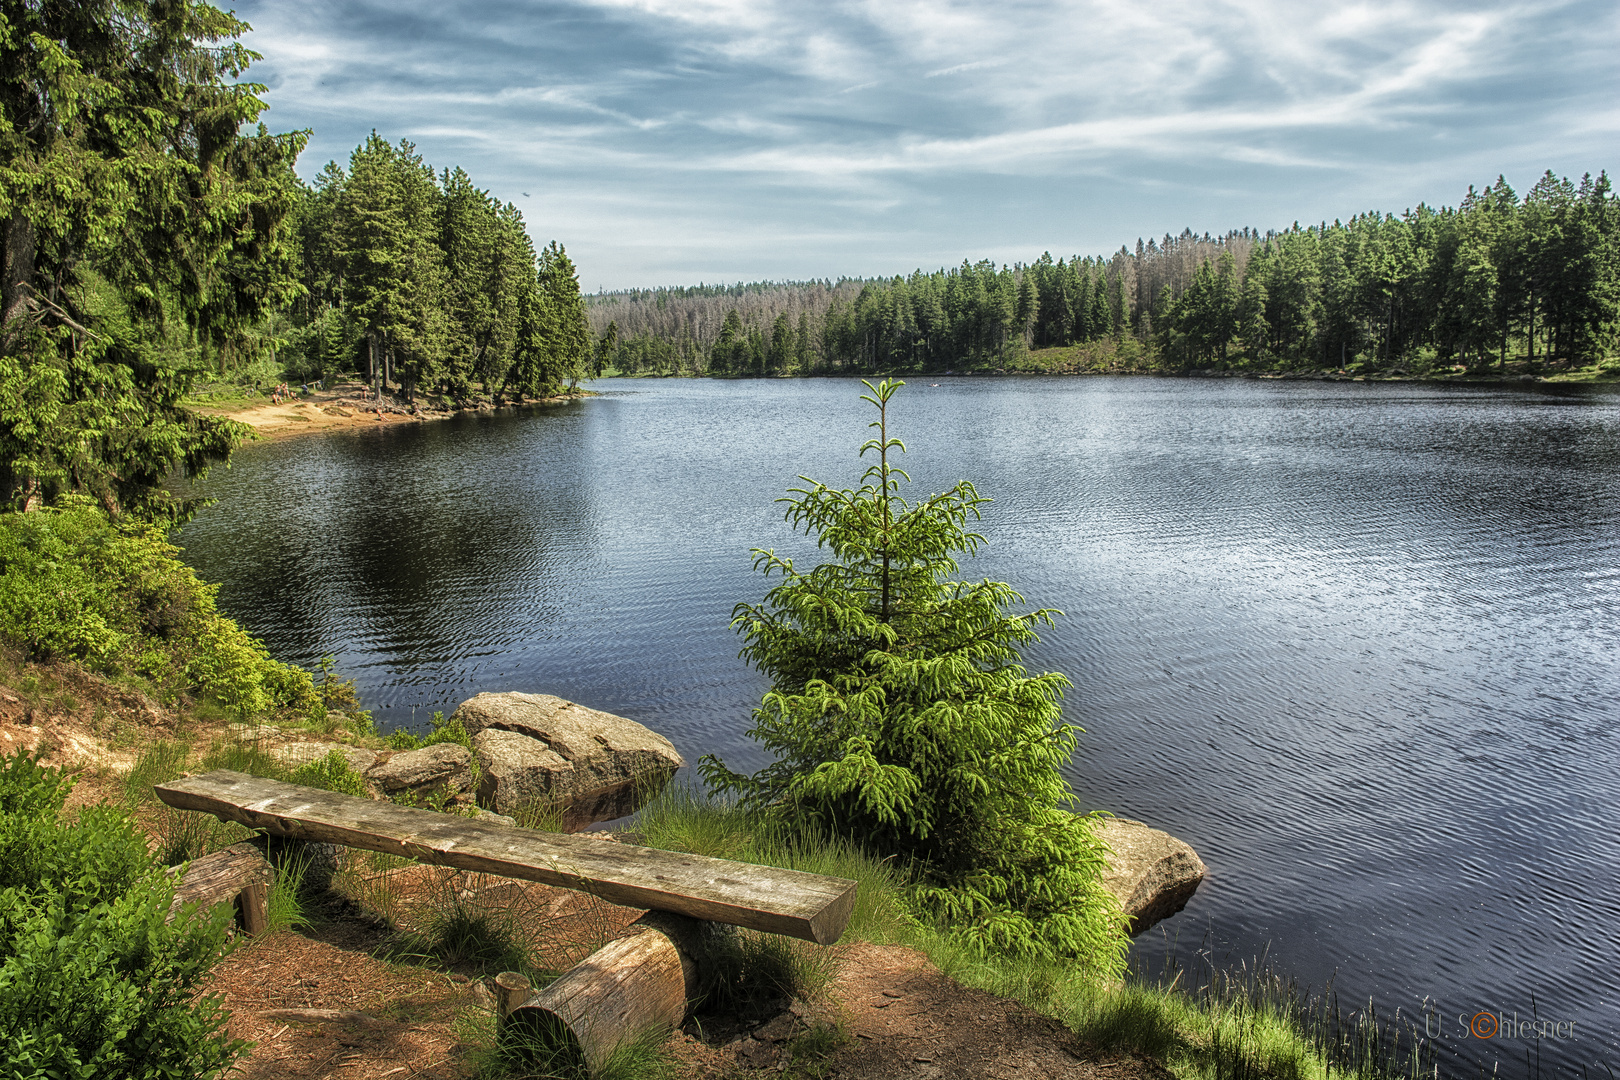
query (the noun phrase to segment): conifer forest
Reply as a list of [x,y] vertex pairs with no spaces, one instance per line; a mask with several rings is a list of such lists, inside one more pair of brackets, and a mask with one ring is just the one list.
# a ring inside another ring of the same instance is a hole
[[1427,370],[1443,367],[1477,371],[1519,361],[1533,368],[1589,365],[1613,352],[1620,327],[1620,206],[1606,174],[1573,182],[1547,173],[1521,198],[1504,180],[1467,194],[1457,208],[1420,206],[1401,215],[1369,212],[1339,221],[1261,233],[1249,228],[1217,237],[1185,231],[1101,257],[1041,258],[1008,267],[985,261],[907,276],[624,291],[590,296],[592,324],[622,371],[769,375],[1013,367],[1028,352],[1104,342],[1129,342],[1139,367],[1188,368]]

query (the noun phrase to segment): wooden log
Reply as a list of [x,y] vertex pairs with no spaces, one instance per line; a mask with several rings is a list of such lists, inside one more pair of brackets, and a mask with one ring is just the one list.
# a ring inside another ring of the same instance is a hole
[[[219,903],[232,903],[237,905],[242,927],[250,936],[262,933],[266,926],[268,890],[273,874],[270,864],[252,844],[243,842],[221,850],[186,864],[168,916],[172,921],[184,904],[196,902],[207,908]],[[178,874],[183,867],[171,867],[168,872]]]
[[497,1030],[502,1029],[511,1013],[526,1002],[533,994],[532,984],[528,978],[517,972],[503,972],[495,978],[495,991]]
[[433,864],[527,880],[583,891],[622,906],[660,910],[830,945],[840,937],[853,910],[856,882],[845,879],[606,842],[580,835],[565,835],[487,824],[466,818],[343,795],[221,770],[156,786],[157,796],[169,806],[205,812],[277,835],[385,852]]
[[249,936],[258,936],[265,932],[268,922],[268,898],[269,886],[262,882],[254,882],[244,887],[238,898],[238,906],[243,929]]
[[690,921],[663,913],[654,913],[632,925],[630,934],[599,949],[512,1010],[506,1018],[507,1027],[528,1029],[541,1044],[554,1052],[582,1059],[593,1075],[625,1040],[648,1034],[665,1035],[684,1021],[688,1003],[695,991],[697,970],[691,952],[697,929]]

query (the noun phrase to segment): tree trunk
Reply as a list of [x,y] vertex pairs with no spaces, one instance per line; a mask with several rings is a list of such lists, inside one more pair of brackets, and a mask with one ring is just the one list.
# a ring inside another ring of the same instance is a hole
[[20,213],[14,213],[5,224],[3,261],[0,271],[0,326],[7,325],[25,310],[29,296],[29,286],[34,273],[36,232],[32,221]]
[[1533,288],[1529,295],[1527,310],[1528,327],[1527,338],[1528,359],[1529,367],[1533,370],[1535,366],[1535,296]]

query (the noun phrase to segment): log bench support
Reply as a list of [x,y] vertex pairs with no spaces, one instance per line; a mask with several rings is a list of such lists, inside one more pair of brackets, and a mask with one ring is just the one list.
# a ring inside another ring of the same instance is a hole
[[268,890],[274,874],[270,864],[254,845],[245,841],[193,861],[183,867],[171,867],[168,872],[179,875],[183,870],[168,917],[172,921],[187,903],[197,903],[208,908],[220,903],[231,903],[236,907],[239,924],[246,933],[254,937],[265,931],[268,915]]
[[597,1071],[627,1039],[678,1028],[696,994],[702,923],[722,923],[827,945],[839,940],[854,908],[856,881],[487,823],[282,783],[221,770],[156,786],[157,796],[170,807],[207,812],[278,836],[387,852],[427,863],[533,881],[589,893],[611,903],[650,910],[621,938],[603,947],[537,992],[521,974],[505,973],[496,980],[497,1020],[504,1037],[522,1037],[538,1049],[563,1054]]
[[[497,1003],[502,1031],[522,1030],[528,1038],[554,1052],[583,1061],[594,1075],[625,1040],[647,1034],[666,1035],[680,1026],[697,991],[697,944],[702,926],[697,920],[651,911],[631,926],[627,935],[599,949],[538,991],[527,991],[527,979],[509,972],[497,978]],[[519,993],[516,984],[507,980],[521,980],[525,987]]]

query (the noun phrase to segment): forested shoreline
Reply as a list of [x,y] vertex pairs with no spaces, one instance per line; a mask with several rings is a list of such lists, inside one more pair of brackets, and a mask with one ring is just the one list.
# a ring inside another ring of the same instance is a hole
[[196,509],[162,484],[174,472],[194,477],[227,457],[249,432],[242,424],[192,409],[199,385],[216,397],[251,398],[276,385],[358,372],[379,397],[397,391],[408,405],[422,389],[461,403],[477,392],[497,400],[548,397],[589,374],[594,348],[573,264],[558,241],[536,250],[518,209],[489,196],[459,167],[434,171],[406,140],[393,145],[374,132],[342,167],[330,162],[310,185],[293,171],[310,132],[270,133],[262,123],[264,85],[240,80],[257,56],[237,40],[248,24],[205,4],[111,14],[97,6],[52,5],[0,11],[0,226],[4,232],[0,288],[0,498],[15,510],[49,506],[74,493],[92,497],[110,514],[177,523]]
[[[1466,372],[1582,368],[1612,359],[1620,332],[1620,205],[1605,173],[1572,182],[1547,172],[1522,199],[1504,180],[1466,195],[1459,207],[1357,215],[1347,220],[1268,232],[1165,236],[1104,257],[1051,258],[999,267],[987,261],[884,279],[795,282],[624,291],[587,297],[604,365],[626,373],[780,376],[889,371],[1006,370],[1307,370]],[[1042,356],[1040,351],[1078,347],[1079,362]]]
[[495,395],[544,397],[587,375],[594,350],[574,263],[556,240],[536,252],[521,211],[478,188],[461,167],[434,170],[405,139],[394,145],[374,133],[352,153],[347,170],[329,161],[311,186],[302,186],[292,215],[290,246],[299,290],[272,329],[279,362],[297,378],[318,379],[332,373],[356,371],[381,386],[397,385],[409,401],[424,387],[464,401],[478,388]]

